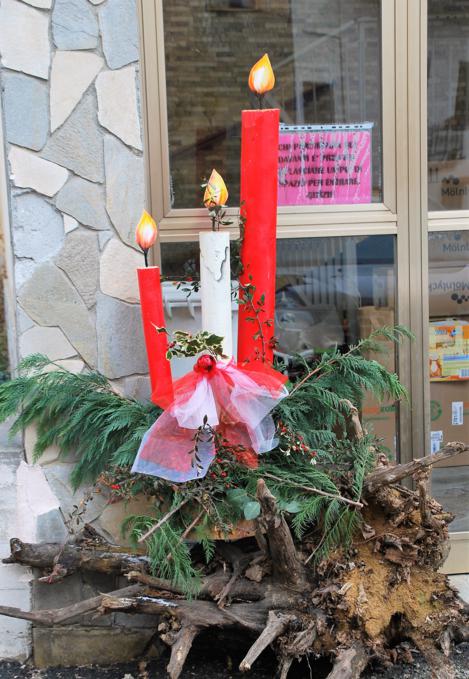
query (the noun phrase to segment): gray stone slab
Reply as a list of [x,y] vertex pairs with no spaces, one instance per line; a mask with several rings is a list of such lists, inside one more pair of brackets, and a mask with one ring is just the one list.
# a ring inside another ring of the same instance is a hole
[[105,167],[106,171],[106,207],[111,220],[123,241],[135,248],[138,249],[135,240],[135,228],[141,216],[142,207],[145,203],[144,170],[143,157],[137,155],[116,138],[107,135],[104,142]]
[[[113,578],[108,575],[105,583],[100,581],[101,588],[93,587],[84,582],[83,573],[75,573],[51,586],[46,583],[42,583],[36,580],[32,584],[32,598],[34,610],[54,609],[68,606],[81,601],[98,595],[104,592],[116,589],[113,585]],[[96,618],[95,611],[87,615],[80,615],[70,619],[67,624],[90,625],[96,627],[104,627],[112,624],[114,616],[113,614],[106,615]],[[139,627],[139,625],[134,625],[134,627]]]
[[36,525],[36,538],[37,542],[58,542],[65,543],[69,536],[69,533],[64,523],[62,515],[59,509],[54,508],[49,511],[38,515]]
[[97,47],[99,34],[98,23],[94,13],[86,0],[56,0],[52,16],[52,33],[54,42],[57,48],[67,50],[91,49]]
[[455,575],[449,576],[450,584],[457,589],[460,597],[469,605],[469,574],[462,574],[460,575]]
[[139,38],[138,33],[137,10],[135,0],[115,0],[109,2],[100,10],[99,19],[102,37],[103,50],[108,66],[113,70],[138,60],[139,56]]
[[[0,455],[4,455],[4,451],[8,451],[12,450],[20,451],[22,448],[22,437],[21,433],[18,433],[13,436],[10,435],[10,429],[15,419],[10,417],[6,420],[0,424],[0,451],[1,449]],[[20,455],[22,459],[22,453],[18,452],[17,451],[17,455]]]
[[107,665],[127,661],[141,656],[155,632],[155,628],[149,629],[129,630],[121,628],[85,627],[62,626],[53,628],[33,628],[34,665],[39,668],[54,666],[78,666],[92,664]]
[[63,221],[60,214],[48,201],[32,192],[14,197],[13,202],[13,211],[15,228],[13,230],[13,242],[14,252],[17,257],[31,259],[37,262],[45,261],[56,254],[60,250],[63,240]]
[[19,303],[32,319],[41,325],[52,326],[59,326],[77,351],[89,365],[95,366],[97,357],[96,352],[96,330],[94,322],[83,301],[78,293],[66,276],[54,265],[50,263],[39,264],[30,278],[19,291],[18,298]]
[[80,505],[86,497],[87,499],[83,504],[84,513],[81,517],[82,524],[91,522],[98,518],[108,503],[108,498],[105,493],[93,493],[93,486],[82,486],[74,492],[71,486],[70,477],[75,465],[73,462],[55,462],[44,467],[44,472],[50,487],[59,501],[62,510],[66,519],[73,511],[75,505]]
[[71,232],[66,238],[64,245],[55,260],[56,264],[66,273],[80,294],[87,307],[90,308],[96,303],[96,293],[98,284],[99,264],[99,255],[98,234],[90,231],[80,230]]
[[[26,660],[31,652],[31,639],[30,635],[31,623],[22,620],[0,616],[0,658],[22,661]],[[12,589],[8,591],[2,591],[1,596],[1,601],[2,605],[22,608],[24,610],[30,610],[30,591],[29,586],[22,589]]]
[[31,7],[15,0],[2,0],[0,7],[0,45],[1,63],[6,68],[30,74],[48,80],[50,59],[49,20],[47,13],[38,11]]
[[70,215],[76,219],[82,224],[98,230],[109,230],[111,226],[105,207],[104,190],[101,186],[77,177],[71,177],[57,195],[56,200],[56,206],[62,211]]
[[18,289],[29,279],[37,265],[33,260],[25,258],[21,259],[16,258],[14,269],[15,277],[16,289]]
[[138,373],[144,373],[147,369],[147,363],[140,311],[140,307],[123,302],[111,297],[98,293],[97,298],[97,321],[98,353],[98,369],[109,378],[116,378]]
[[[4,72],[2,78],[3,90],[3,104],[5,123],[6,138],[8,142],[36,150],[40,150],[46,142],[49,129],[49,104],[47,84],[27,75]],[[27,117],[25,111],[29,112]]]
[[117,382],[117,387],[122,391],[123,395],[129,398],[132,398],[138,401],[146,401],[150,400],[151,392],[151,387],[150,380],[148,375],[134,375],[132,376],[123,378]]
[[[16,320],[17,330],[19,334],[21,334],[32,328],[34,325],[34,323],[20,307],[17,307],[17,313]],[[1,437],[0,440],[1,442]]]
[[104,182],[104,167],[102,134],[98,125],[94,93],[88,92],[62,126],[52,134],[40,156],[72,170],[75,174],[94,182]]
[[441,503],[445,510],[455,514],[455,518],[450,527],[452,532],[463,532],[469,530],[469,466],[453,466],[455,467],[434,468],[432,474],[431,483],[432,495]]

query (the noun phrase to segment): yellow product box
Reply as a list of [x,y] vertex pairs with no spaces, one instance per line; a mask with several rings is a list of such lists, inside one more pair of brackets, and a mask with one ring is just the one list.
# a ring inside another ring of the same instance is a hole
[[435,382],[463,380],[469,379],[469,324],[451,319],[445,321],[431,322],[429,330],[429,363],[430,381]]

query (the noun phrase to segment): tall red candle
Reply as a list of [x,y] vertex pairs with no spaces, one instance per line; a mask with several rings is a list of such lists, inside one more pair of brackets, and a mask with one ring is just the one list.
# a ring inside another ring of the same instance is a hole
[[141,306],[141,311],[149,368],[152,393],[152,401],[162,407],[166,407],[171,401],[173,393],[171,367],[170,362],[166,357],[168,343],[166,333],[158,332],[155,326],[160,327],[165,327],[161,281],[159,267],[150,267],[137,269]]
[[[255,289],[252,302],[240,303],[238,321],[238,364],[259,359],[271,363],[273,359],[274,314],[275,309],[276,243],[278,164],[279,109],[266,110],[247,110],[242,112],[241,151],[241,213],[245,218],[245,229],[241,255],[243,272],[240,278],[242,300],[243,286],[252,285]],[[263,308],[255,320],[248,320],[255,318],[254,309]]]

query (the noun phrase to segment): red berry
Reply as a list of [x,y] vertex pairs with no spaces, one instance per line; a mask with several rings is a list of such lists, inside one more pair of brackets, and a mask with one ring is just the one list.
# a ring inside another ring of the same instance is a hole
[[209,373],[212,371],[216,363],[215,358],[208,354],[205,354],[199,357],[194,368],[195,372]]

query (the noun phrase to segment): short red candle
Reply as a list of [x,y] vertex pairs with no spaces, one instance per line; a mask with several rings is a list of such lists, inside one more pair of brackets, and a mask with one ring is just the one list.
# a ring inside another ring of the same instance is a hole
[[166,357],[168,346],[167,337],[165,333],[158,332],[155,326],[160,327],[165,327],[160,271],[158,266],[142,268],[137,269],[140,296],[142,320],[146,346],[152,393],[152,401],[164,408],[172,399],[173,392],[171,368],[170,362]]
[[[254,302],[256,306],[260,297],[264,294],[263,312],[258,316],[262,326],[263,338],[253,339],[259,331],[258,323],[246,319],[254,317],[249,304],[241,304],[239,308],[238,325],[238,364],[264,357],[265,361],[271,363],[273,359],[273,348],[276,275],[276,238],[278,169],[279,109],[266,110],[247,110],[242,112],[241,156],[241,213],[245,218],[245,231],[241,254],[243,272],[240,278],[241,285],[251,284],[255,287]],[[271,324],[265,325],[266,320],[271,320]]]

